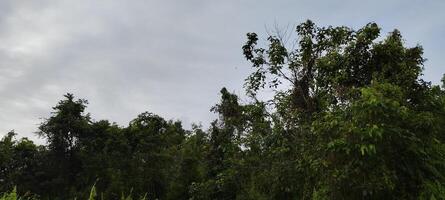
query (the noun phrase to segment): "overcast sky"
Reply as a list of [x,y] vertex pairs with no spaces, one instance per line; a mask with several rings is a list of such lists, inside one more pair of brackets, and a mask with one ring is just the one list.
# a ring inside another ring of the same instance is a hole
[[245,32],[257,32],[264,41],[266,37],[266,27],[272,27],[276,24],[281,27],[292,26],[309,18],[319,25],[346,25],[357,29],[369,22],[377,22],[385,34],[395,28],[400,30],[408,45],[421,44],[425,50],[426,64],[425,79],[437,84],[445,71],[444,61],[445,41],[445,0],[429,1],[360,1],[356,0],[296,1],[226,0],[222,1],[200,0],[153,1],[147,0],[136,1],[122,0],[93,1],[89,0],[56,1],[0,0],[0,137],[13,128],[20,136],[37,139],[34,133],[42,119],[49,116],[51,109],[66,92],[74,93],[76,97],[85,98],[90,102],[88,109],[94,119],[108,119],[124,126],[143,111],[150,111],[169,119],[181,119],[187,128],[193,122],[205,125],[215,117],[208,111],[218,100],[218,91],[224,86],[240,95],[244,93],[243,82],[250,69],[242,54],[241,47],[245,41]]

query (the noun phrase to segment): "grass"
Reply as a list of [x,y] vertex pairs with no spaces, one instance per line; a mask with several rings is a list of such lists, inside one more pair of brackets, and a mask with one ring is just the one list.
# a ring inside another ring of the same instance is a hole
[[[16,187],[14,187],[11,192],[7,192],[3,194],[0,196],[0,200],[38,200],[38,198],[32,197],[20,197],[17,195],[17,191]],[[95,185],[93,185],[90,191],[90,193],[88,199],[89,200],[104,200],[103,197],[99,199],[98,198],[98,197]],[[121,199],[122,200],[134,200],[130,192],[130,194],[127,196],[126,197],[123,193]],[[140,200],[147,200],[146,195],[145,196],[139,199]],[[77,198],[73,199],[76,200],[76,199]]]

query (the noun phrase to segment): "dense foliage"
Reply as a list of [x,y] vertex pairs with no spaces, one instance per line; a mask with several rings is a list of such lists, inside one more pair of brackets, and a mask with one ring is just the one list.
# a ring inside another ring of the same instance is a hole
[[[248,40],[242,49],[246,59],[252,63],[253,72],[246,80],[245,86],[250,103],[241,104],[238,97],[223,87],[220,102],[210,110],[220,115],[207,130],[197,125],[186,131],[179,121],[168,121],[157,115],[147,112],[141,114],[124,128],[106,120],[95,121],[84,111],[88,102],[68,94],[54,108],[53,114],[40,125],[38,134],[47,140],[47,145],[37,145],[25,138],[16,140],[14,131],[9,133],[0,141],[0,192],[6,192],[17,186],[16,192],[5,194],[4,198],[17,193],[24,198],[55,199],[90,199],[93,190],[98,199],[118,199],[130,195],[135,198],[158,199],[419,199],[445,199],[445,86],[436,86],[421,79],[424,61],[421,46],[405,47],[400,31],[394,30],[381,40],[378,25],[371,23],[358,30],[353,30],[347,27],[317,27],[311,20],[296,26],[296,40],[292,41],[280,34],[269,36],[263,48],[256,33],[247,33]],[[265,89],[273,92],[273,98],[261,100],[258,96]]]

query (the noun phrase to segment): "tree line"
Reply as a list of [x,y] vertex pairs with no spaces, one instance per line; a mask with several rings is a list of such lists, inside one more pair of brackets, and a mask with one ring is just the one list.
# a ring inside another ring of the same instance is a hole
[[[258,34],[247,33],[247,41],[242,48],[245,58],[252,63],[252,74],[245,79],[248,103],[240,103],[240,98],[223,87],[220,100],[211,110],[219,115],[207,128],[195,125],[189,130],[184,129],[180,121],[167,120],[150,112],[141,113],[126,126],[120,126],[107,120],[93,120],[85,111],[88,102],[68,94],[54,107],[51,116],[39,126],[38,135],[46,139],[47,145],[37,145],[27,138],[17,139],[12,131],[0,140],[0,192],[7,192],[16,186],[18,194],[24,198],[53,199],[87,199],[93,185],[99,199],[117,199],[130,194],[135,198],[160,199],[412,199],[445,199],[445,79],[441,87],[421,79],[424,61],[422,46],[406,47],[400,31],[394,30],[379,40],[381,29],[373,22],[357,30],[347,27],[319,27],[309,20],[296,26],[294,41],[282,34],[270,35],[265,43],[259,43]],[[273,99],[263,100],[257,96],[264,90],[273,91]]]

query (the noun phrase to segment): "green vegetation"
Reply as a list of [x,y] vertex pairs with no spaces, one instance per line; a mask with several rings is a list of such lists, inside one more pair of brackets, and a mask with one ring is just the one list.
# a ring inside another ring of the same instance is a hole
[[[179,121],[169,121],[149,112],[142,113],[124,128],[106,120],[95,121],[84,112],[88,102],[68,94],[54,108],[53,114],[41,124],[38,134],[47,140],[47,145],[37,145],[25,138],[17,140],[13,131],[0,140],[0,192],[5,192],[1,200],[17,199],[16,194],[24,198],[47,199],[214,199],[445,199],[445,79],[440,87],[420,79],[424,61],[421,46],[406,47],[399,31],[395,30],[379,41],[380,29],[376,24],[371,23],[356,31],[346,27],[318,27],[310,20],[296,27],[297,38],[294,42],[276,35],[268,36],[268,44],[261,47],[256,33],[247,33],[248,40],[242,49],[246,59],[252,63],[253,72],[246,80],[245,86],[249,99],[248,103],[241,104],[238,97],[223,87],[220,101],[211,110],[219,115],[206,130],[197,125],[186,131]],[[261,100],[256,96],[266,88],[275,92],[271,100]]]

